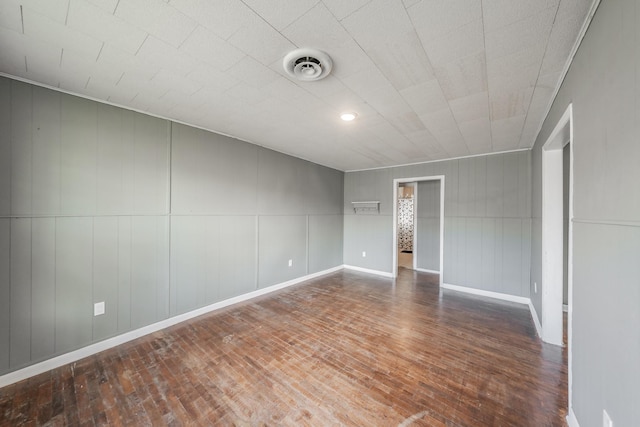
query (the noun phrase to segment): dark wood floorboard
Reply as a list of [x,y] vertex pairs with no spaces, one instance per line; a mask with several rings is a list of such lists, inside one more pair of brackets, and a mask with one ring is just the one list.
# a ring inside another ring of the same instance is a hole
[[567,399],[566,350],[539,341],[527,307],[439,289],[436,276],[402,269],[397,281],[354,272],[342,271],[200,317],[5,388],[0,389],[0,424],[4,426],[38,425],[189,426],[207,425],[374,426],[565,426]]

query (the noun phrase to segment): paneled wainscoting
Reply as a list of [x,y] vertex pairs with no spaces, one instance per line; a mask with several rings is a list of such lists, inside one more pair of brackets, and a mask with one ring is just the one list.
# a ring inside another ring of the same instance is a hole
[[33,378],[0,389],[0,425],[212,425],[485,426],[565,426],[567,394],[566,350],[539,341],[527,306],[439,289],[437,276],[401,269],[397,280],[343,270],[182,323]]

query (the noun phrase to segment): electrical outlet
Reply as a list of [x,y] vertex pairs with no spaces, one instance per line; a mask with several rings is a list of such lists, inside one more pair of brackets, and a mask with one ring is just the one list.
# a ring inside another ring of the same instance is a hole
[[366,253],[364,250],[362,253],[362,257],[366,257]]
[[103,315],[105,312],[105,302],[103,301],[94,304],[94,316]]
[[289,259],[288,264],[289,267],[292,267],[292,259]]
[[534,293],[535,293],[539,292],[537,290],[537,282],[534,282]]
[[613,422],[606,410],[603,409],[603,427],[613,427]]

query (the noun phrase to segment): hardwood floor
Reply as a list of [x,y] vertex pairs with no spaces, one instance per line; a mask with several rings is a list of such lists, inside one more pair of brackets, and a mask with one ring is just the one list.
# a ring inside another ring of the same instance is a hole
[[402,269],[397,281],[345,270],[212,313],[5,388],[0,389],[0,425],[226,425],[471,426],[563,426],[567,396],[566,350],[544,344],[538,339],[527,307],[438,289],[436,276]]

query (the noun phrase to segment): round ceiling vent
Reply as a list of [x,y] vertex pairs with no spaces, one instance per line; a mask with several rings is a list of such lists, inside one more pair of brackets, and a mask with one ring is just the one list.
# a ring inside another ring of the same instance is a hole
[[332,68],[332,62],[330,57],[325,53],[318,50],[307,48],[301,48],[293,51],[286,55],[283,61],[283,66],[286,72],[291,76],[302,81],[312,81],[319,80],[327,76],[330,72]]

